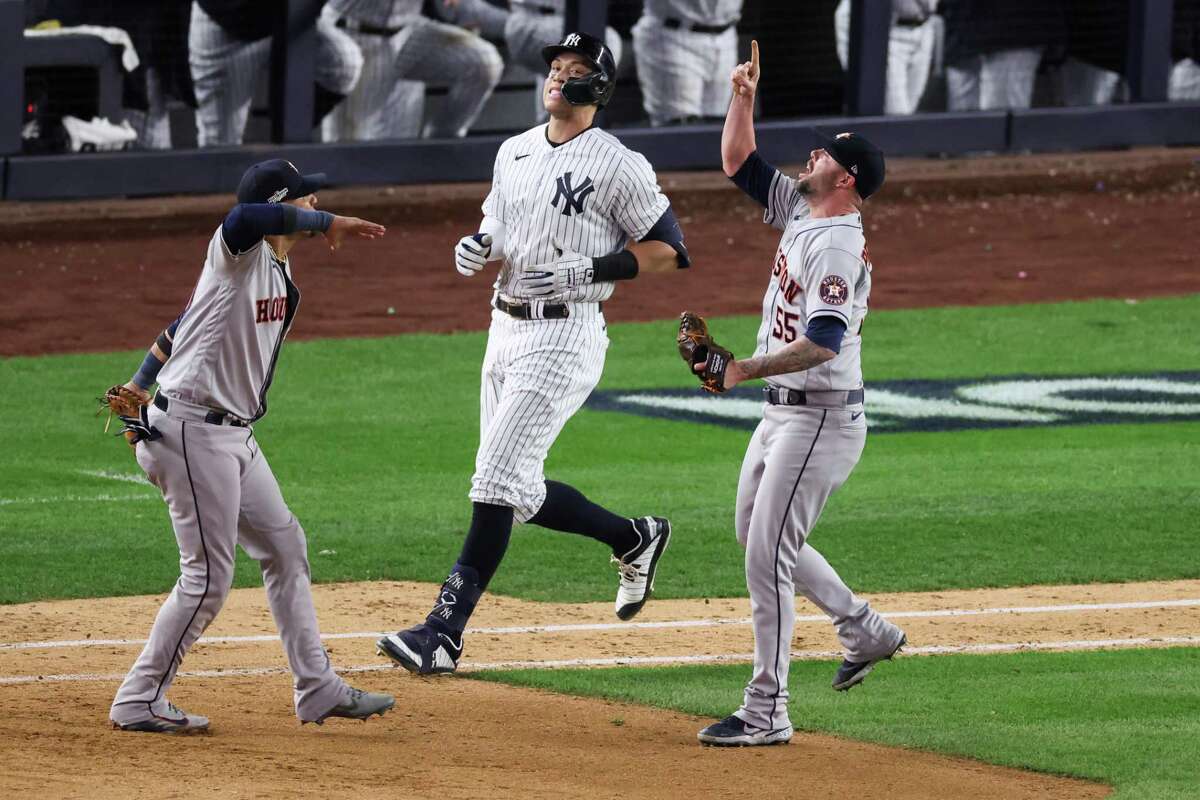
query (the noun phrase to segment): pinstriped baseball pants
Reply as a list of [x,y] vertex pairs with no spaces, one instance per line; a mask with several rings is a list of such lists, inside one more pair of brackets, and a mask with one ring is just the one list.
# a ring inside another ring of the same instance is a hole
[[724,117],[732,94],[730,75],[737,62],[737,34],[736,25],[719,34],[710,34],[664,28],[663,21],[644,14],[633,27],[633,46],[644,107],[653,125],[662,125],[681,118],[699,116]]
[[[271,37],[251,42],[242,41],[231,36],[204,12],[198,3],[193,3],[188,41],[190,66],[198,108],[196,113],[198,146],[238,145],[242,143],[250,106],[256,86],[268,64],[271,46]],[[357,82],[362,68],[362,56],[354,42],[341,30],[319,18],[317,25],[315,64],[316,82],[330,91],[342,95],[349,94]]]
[[546,497],[543,465],[549,449],[569,418],[580,408],[601,378],[608,344],[605,321],[596,304],[571,304],[572,318],[549,320],[520,320],[494,310],[482,369],[480,423],[480,442],[470,496],[472,501],[513,507],[515,521],[524,523],[538,512]]
[[806,542],[830,495],[845,482],[859,459],[866,441],[867,423],[861,404],[845,408],[825,409],[808,406],[765,406],[764,418],[754,433],[744,458],[738,487],[735,520],[738,541],[745,549],[745,562],[755,638],[754,673],[736,715],[754,726],[775,730],[790,725],[787,708],[790,655],[795,619],[795,593],[799,591],[832,619],[848,660],[865,661],[893,650],[902,632],[871,608],[867,601],[856,596],[819,552]]
[[[432,137],[463,137],[489,99],[503,72],[503,60],[494,46],[471,31],[419,16],[391,37],[351,31],[347,33],[363,53],[363,73],[355,89],[322,123],[323,139],[327,141],[391,138],[413,138],[423,134]],[[436,116],[423,126],[425,82],[446,82],[449,86],[447,98]],[[340,15],[327,5],[322,13],[322,20],[332,27]]]

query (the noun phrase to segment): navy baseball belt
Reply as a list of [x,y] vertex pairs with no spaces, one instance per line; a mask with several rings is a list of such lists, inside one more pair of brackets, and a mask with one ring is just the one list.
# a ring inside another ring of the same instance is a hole
[[176,410],[173,416],[201,420],[209,424],[239,427],[249,427],[249,423],[227,412],[196,406],[178,401],[172,402],[160,392],[154,396],[153,404],[164,412],[168,412],[168,406],[174,406]]
[[[525,303],[510,303],[497,296],[493,304],[495,308],[515,318],[524,320],[539,319],[565,319],[570,317],[570,307],[566,304],[544,304],[537,306]],[[603,309],[602,303],[597,303],[598,311]]]
[[697,33],[708,34],[719,34],[724,32],[735,25],[737,21],[732,21],[722,25],[709,25],[694,23],[676,18],[667,18],[663,20],[663,27],[670,29],[681,29]]
[[539,14],[544,16],[555,15],[559,13],[553,6],[545,6],[532,3],[520,2],[513,2],[512,4],[532,13]]
[[772,405],[830,407],[836,408],[864,403],[865,392],[863,388],[847,391],[812,391],[808,392],[781,387],[769,386],[763,389],[765,402]]
[[393,28],[382,27],[364,23],[354,19],[343,17],[337,20],[335,24],[336,27],[364,34],[390,37],[403,30],[404,26]]

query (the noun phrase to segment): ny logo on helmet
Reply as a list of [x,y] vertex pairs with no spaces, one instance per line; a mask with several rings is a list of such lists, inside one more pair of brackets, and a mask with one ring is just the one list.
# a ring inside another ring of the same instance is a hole
[[596,190],[591,178],[587,177],[579,187],[575,188],[572,184],[572,172],[568,171],[564,175],[557,178],[557,190],[551,202],[552,206],[558,208],[560,197],[564,201],[560,212],[566,216],[570,216],[574,213],[583,213],[585,199]]
[[575,47],[579,45],[581,41],[581,37],[578,34],[572,33],[564,39],[562,46],[571,47]]

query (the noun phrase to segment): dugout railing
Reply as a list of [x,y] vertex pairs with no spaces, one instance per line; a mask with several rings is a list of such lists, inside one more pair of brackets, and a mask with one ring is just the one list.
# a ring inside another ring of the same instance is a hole
[[[312,143],[313,29],[296,21],[310,18],[319,0],[287,0],[288,13],[277,27],[271,67],[271,144],[226,148],[21,156],[21,114],[23,99],[22,0],[0,1],[0,199],[26,200],[228,192],[248,165],[270,153],[327,171],[339,185],[400,184],[489,180],[496,149],[505,136],[475,136],[452,140],[403,140],[326,144]],[[1135,146],[1200,144],[1200,102],[1166,102],[1172,26],[1172,0],[1130,0],[1127,65],[1128,102],[1119,105],[881,116],[891,0],[853,0],[845,94],[848,116],[762,121],[757,126],[760,144],[776,162],[803,161],[815,143],[810,128],[861,131],[891,155],[952,155],[976,152],[1062,151]],[[714,169],[719,166],[720,125],[706,124],[666,128],[634,127],[620,129],[621,140],[644,154],[658,170]],[[568,0],[566,28],[603,32],[608,0]]]

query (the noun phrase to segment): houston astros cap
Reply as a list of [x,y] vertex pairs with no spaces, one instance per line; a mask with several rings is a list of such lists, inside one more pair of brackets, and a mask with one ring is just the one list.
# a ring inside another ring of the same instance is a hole
[[285,159],[272,159],[252,165],[243,175],[237,190],[237,199],[239,203],[274,203],[297,199],[312,193],[324,186],[326,178],[325,173],[301,174],[294,164]]
[[830,137],[818,130],[813,128],[820,145],[825,150],[856,179],[856,188],[861,198],[865,200],[882,186],[885,176],[885,162],[882,152],[870,142],[856,133],[846,132]]

